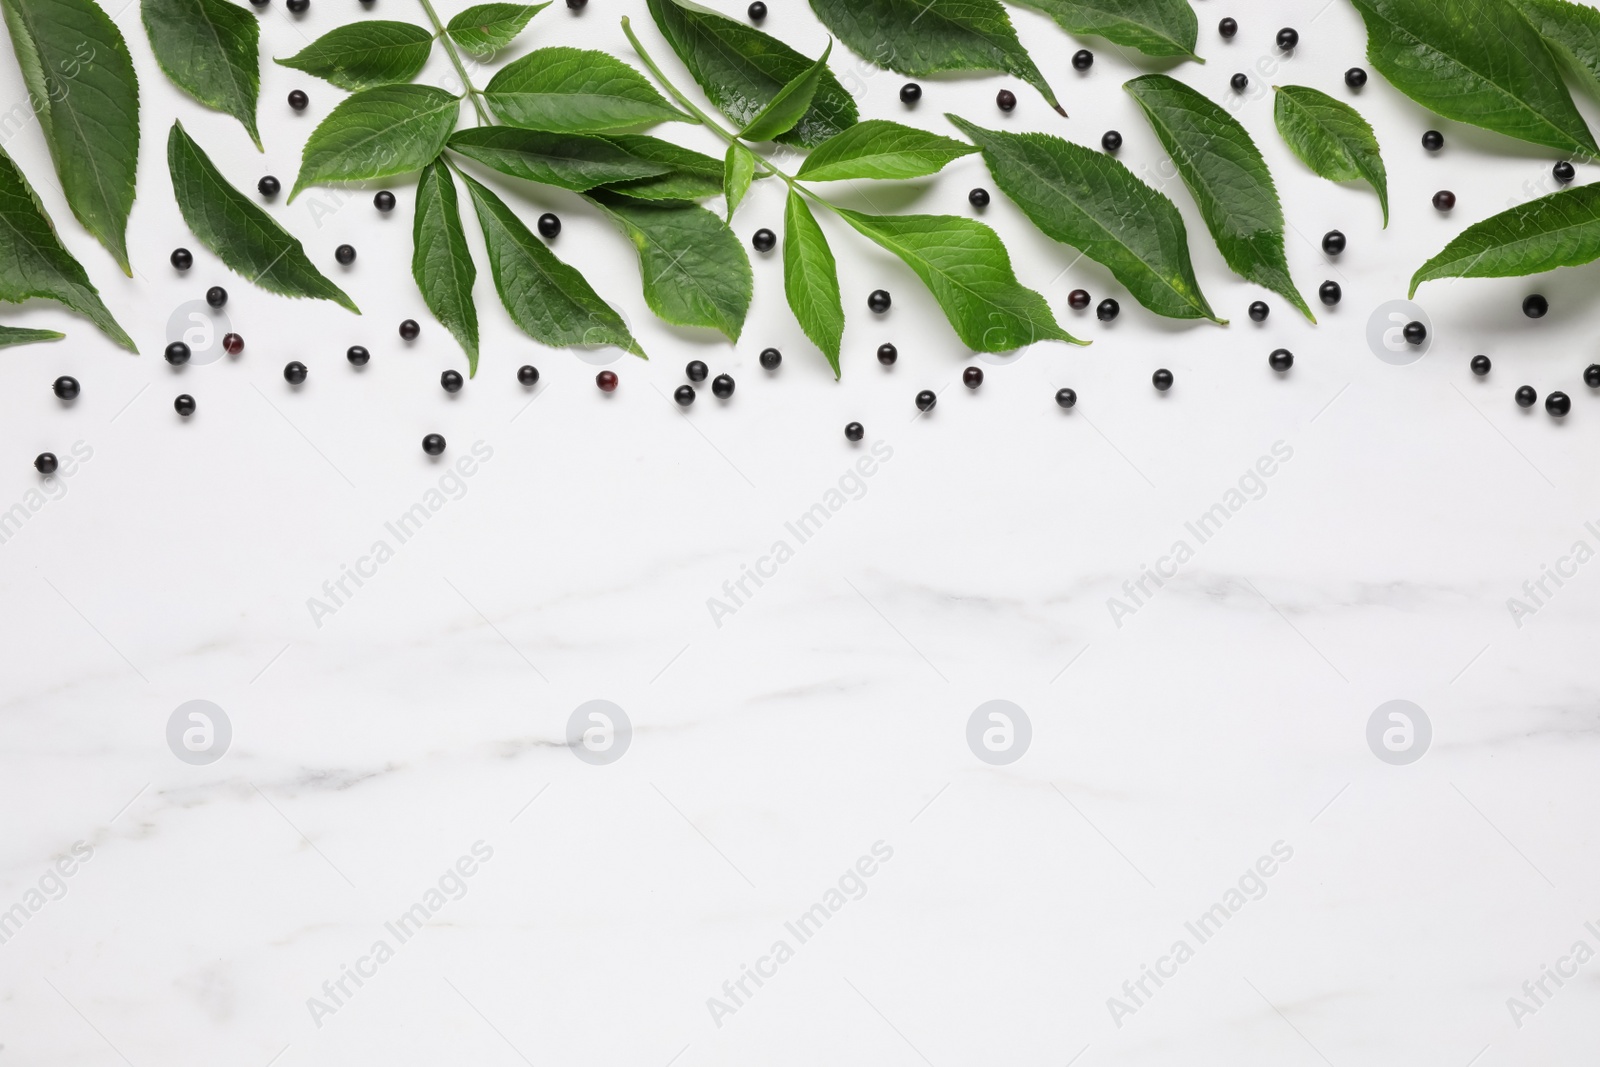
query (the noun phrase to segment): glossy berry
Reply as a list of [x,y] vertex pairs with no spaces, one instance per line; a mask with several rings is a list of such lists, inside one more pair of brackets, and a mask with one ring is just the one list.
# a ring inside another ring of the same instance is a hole
[[1248,309],[1248,315],[1251,320],[1256,322],[1260,322],[1264,321],[1268,318],[1270,311],[1269,305],[1263,301],[1258,300],[1251,303]]
[[1456,196],[1450,190],[1441,190],[1433,195],[1432,202],[1434,207],[1441,212],[1447,212],[1453,209],[1456,203]]
[[196,402],[190,394],[181,394],[174,399],[174,409],[179,416],[186,417],[193,415],[197,408]]
[[1522,309],[1525,316],[1531,318],[1541,318],[1548,312],[1549,306],[1547,299],[1542,294],[1531,294],[1523,300]]
[[237,356],[244,350],[244,340],[240,334],[230,332],[224,335],[222,342],[225,352],[232,356]]
[[922,90],[919,84],[914,82],[908,82],[903,85],[899,92],[900,99],[904,104],[911,105],[917,103],[920,99],[922,95]]
[[989,192],[985,189],[980,187],[969,191],[968,198],[969,204],[976,208],[982,208],[987,207],[991,199]]
[[733,395],[735,388],[734,378],[726,374],[720,374],[712,381],[712,393],[719,399],[727,399]]
[[48,451],[38,455],[33,464],[39,473],[47,475],[54,473],[58,468],[58,461],[56,456]]
[[686,375],[691,382],[700,382],[705,380],[708,375],[708,370],[707,366],[703,361],[695,360],[687,364],[685,370]]
[[1537,392],[1530,386],[1524,385],[1517,389],[1515,395],[1515,401],[1519,407],[1528,408],[1533,406],[1537,400]]
[[1120,311],[1120,307],[1117,301],[1111,298],[1105,298],[1097,305],[1096,312],[1097,318],[1103,322],[1109,322],[1117,318]]
[[1474,355],[1470,363],[1470,368],[1473,374],[1480,377],[1485,376],[1490,372],[1492,364],[1490,359],[1485,355]]
[[1269,365],[1273,371],[1286,372],[1292,367],[1294,360],[1293,354],[1288,350],[1279,348],[1269,353]]
[[895,345],[891,343],[885,343],[880,345],[877,351],[877,359],[880,364],[886,366],[891,366],[896,362],[898,355],[897,349]]
[[301,90],[297,89],[291,91],[288,95],[288,102],[292,109],[298,112],[304,111],[307,107],[309,102],[307,94]]
[[878,289],[870,293],[867,302],[869,309],[875,313],[880,314],[886,313],[891,305],[891,296],[886,290]]
[[1586,385],[1591,388],[1600,388],[1600,364],[1591,364],[1583,371],[1583,379]]
[[190,346],[181,341],[175,341],[166,346],[164,357],[169,364],[176,366],[186,364],[191,356]]
[[274,175],[267,175],[258,180],[258,191],[263,197],[268,198],[276,196],[281,189],[281,182]]
[[937,396],[932,390],[923,390],[918,393],[915,398],[915,405],[921,412],[926,412],[932,409],[937,403]]
[[1094,62],[1094,54],[1090,51],[1086,49],[1081,49],[1074,53],[1071,60],[1073,68],[1081,72],[1089,70],[1092,66]]
[[755,22],[759,22],[765,19],[768,12],[766,3],[761,0],[754,0],[749,5],[747,9],[748,18]]
[[776,244],[776,235],[770,228],[760,228],[755,231],[751,239],[752,248],[761,253],[766,253],[772,251]]
[[1060,388],[1055,395],[1055,402],[1061,407],[1065,409],[1075,406],[1077,398],[1074,390],[1070,388]]
[[437,456],[445,452],[446,442],[442,435],[433,433],[425,436],[422,442],[423,451],[430,456]]
[[1436,152],[1441,150],[1444,146],[1444,140],[1443,136],[1439,131],[1433,130],[1428,130],[1422,135],[1421,142],[1424,149],[1430,152]]
[[1006,89],[1000,89],[996,96],[996,104],[1003,112],[1010,112],[1016,107],[1017,99],[1013,91]]
[[852,442],[860,442],[864,437],[864,428],[860,422],[852,422],[846,425],[844,432],[847,439]]
[[1562,184],[1570,183],[1575,178],[1575,169],[1572,163],[1568,161],[1559,161],[1553,166],[1552,173],[1555,180]]
[[382,190],[375,194],[374,199],[374,205],[380,212],[387,213],[393,210],[396,205],[396,199],[393,193],[387,190]]
[[270,1],[270,0],[251,0],[252,5],[258,8],[265,8]]
[[965,386],[970,389],[976,389],[981,386],[984,376],[982,369],[975,366],[970,366],[964,369],[962,379]]
[[292,361],[285,365],[283,372],[283,377],[289,384],[298,386],[307,379],[307,367],[298,361]]
[[1319,286],[1319,298],[1327,307],[1336,305],[1341,301],[1342,293],[1340,285],[1335,281],[1327,280]]
[[1069,293],[1068,300],[1069,306],[1074,310],[1083,310],[1088,307],[1092,299],[1090,294],[1086,290],[1080,289],[1075,289]]
[[1226,17],[1221,19],[1218,25],[1218,31],[1221,36],[1226,39],[1232,39],[1236,34],[1238,29],[1238,25],[1235,19],[1231,17]]
[[1230,80],[1231,86],[1235,92],[1244,92],[1247,88],[1249,84],[1249,78],[1242,72],[1233,74]]
[[1339,230],[1331,230],[1322,237],[1322,247],[1325,253],[1331,256],[1337,256],[1345,250],[1347,244],[1345,235]]
[[1102,147],[1106,152],[1114,153],[1119,150],[1123,142],[1122,134],[1115,130],[1110,130],[1103,135],[1101,141]]
[[352,245],[346,244],[340,244],[335,251],[335,259],[340,265],[348,266],[354,262],[357,255],[356,250]]
[[213,286],[208,289],[206,293],[206,302],[210,307],[219,309],[225,306],[228,299],[228,295],[225,289],[219,286]]
[[1570,398],[1564,392],[1553,391],[1546,396],[1545,405],[1546,412],[1555,417],[1564,417],[1570,412],[1571,406]]
[[687,407],[693,404],[696,397],[696,392],[693,387],[685,384],[676,388],[674,395],[674,399],[677,404],[682,407]]
[[1174,377],[1171,371],[1165,368],[1156,370],[1152,376],[1152,384],[1159,391],[1165,392],[1171,388],[1174,382]]
[[1407,343],[1415,346],[1423,343],[1427,336],[1427,329],[1423,323],[1414,320],[1409,322],[1403,327],[1402,334]]
[[619,382],[618,376],[613,371],[606,370],[597,373],[595,380],[598,387],[601,391],[608,393],[615,391],[618,386]]
[[1360,67],[1351,67],[1344,73],[1344,80],[1347,86],[1353,89],[1360,89],[1365,85],[1368,79],[1367,71]]
[[370,361],[370,353],[364,346],[354,345],[348,348],[346,354],[347,361],[353,366],[364,366]]
[[586,6],[587,0],[566,0],[566,6],[571,10],[577,11],[582,9]]
[[189,270],[193,263],[193,255],[188,249],[179,247],[172,252],[169,258],[173,267],[180,271]]
[[420,335],[420,326],[414,319],[407,319],[402,321],[399,327],[399,334],[404,340],[409,341],[415,340]]
[[1279,30],[1276,36],[1276,43],[1281,50],[1288,51],[1293,49],[1299,44],[1299,34],[1295,29],[1286,27]]
[[769,347],[761,351],[758,358],[761,367],[769,371],[775,370],[780,366],[782,359],[781,353],[778,349]]
[[552,239],[559,235],[561,228],[561,222],[558,216],[553,213],[546,212],[542,214],[537,221],[537,227],[541,236],[547,239]]
[[286,0],[286,6],[289,11],[294,14],[302,14],[309,9],[309,0]]
[[80,385],[76,378],[69,376],[60,376],[54,382],[52,388],[55,396],[62,400],[73,400],[80,394]]
[[517,372],[517,379],[519,383],[526,387],[531,387],[537,384],[540,376],[537,368],[532,365],[522,365]]
[[440,379],[441,386],[448,393],[458,393],[464,385],[464,379],[458,371],[452,369],[442,372]]

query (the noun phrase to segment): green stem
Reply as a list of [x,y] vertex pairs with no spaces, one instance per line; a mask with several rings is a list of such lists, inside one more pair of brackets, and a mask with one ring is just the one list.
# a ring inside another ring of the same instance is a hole
[[471,99],[481,124],[491,126],[492,120],[480,98],[481,94],[472,84],[463,62],[430,0],[419,0],[448,56],[460,77],[466,95]]

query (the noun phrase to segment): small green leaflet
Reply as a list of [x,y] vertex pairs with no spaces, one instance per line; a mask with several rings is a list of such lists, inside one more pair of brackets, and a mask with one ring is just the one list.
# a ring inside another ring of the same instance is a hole
[[910,179],[934,174],[956,159],[973,153],[976,149],[965,143],[887,120],[868,120],[859,123],[818,146],[804,161],[796,174],[797,178],[816,181],[863,179]]
[[504,123],[524,128],[560,132],[607,132],[663,122],[687,120],[687,116],[669,104],[653,86],[633,68],[606,53],[565,47],[550,47],[531,52],[501,69],[487,84],[483,95],[491,111]]
[[673,325],[713,328],[735,342],[739,339],[754,291],[751,267],[741,243],[722,220],[706,209],[684,202],[648,202],[605,194],[591,194],[589,198],[614,221],[637,248],[646,302],[653,313]]
[[478,4],[467,8],[451,19],[447,27],[447,32],[452,40],[463,49],[478,57],[486,57],[509,45],[525,27],[533,16],[549,6],[549,2],[533,5],[503,2]]
[[127,45],[120,31],[95,0],[0,0],[30,99],[43,129],[67,202],[80,223],[109,250],[124,272],[132,277],[126,246],[126,227],[134,196],[139,137],[137,80]]
[[645,354],[618,313],[603,301],[577,270],[559,260],[494,193],[470,178],[463,176],[480,222],[496,288],[507,311],[517,326],[537,341],[557,348],[578,345],[614,345],[643,358]]
[[1561,0],[1513,0],[1561,63],[1568,69],[1593,97],[1600,98],[1600,12],[1592,7]]
[[0,325],[0,348],[63,339],[65,335],[57,331],[45,329],[25,328]]
[[1065,115],[1050,86],[1020,42],[1006,12],[997,0],[810,0],[815,13],[837,38],[870,62],[908,76],[925,76],[954,71],[1001,71],[1018,77],[1034,86],[1054,109]]
[[[780,41],[755,28],[685,0],[648,0],[648,6],[657,26],[711,102],[737,126],[745,127],[782,89],[813,66],[813,61]],[[791,129],[775,138],[782,143],[803,147],[814,147],[858,121],[854,99],[831,73],[823,69],[809,109]]]
[[476,274],[460,217],[457,192],[447,164],[440,158],[422,169],[417,188],[413,232],[414,246],[412,275],[431,312],[454,335],[468,356],[469,376],[475,376],[479,357],[479,330],[472,292]]
[[1508,0],[1351,0],[1368,27],[1368,60],[1397,88],[1423,106],[1444,116],[1559,150],[1594,155],[1600,150],[1562,82],[1557,64],[1537,32]]
[[755,176],[757,159],[746,147],[735,141],[730,144],[725,156],[723,186],[726,199],[727,218],[730,222],[737,207],[747,192]]
[[823,53],[813,65],[786,84],[749,122],[739,134],[742,139],[751,142],[772,141],[791,131],[809,111],[824,75],[828,73],[827,61],[831,52],[831,38]]
[[1013,0],[1016,4],[1036,10],[1052,18],[1070,34],[1099,36],[1156,58],[1179,57],[1205,63],[1194,51],[1198,32],[1198,20],[1188,0]]
[[1016,134],[984,129],[950,114],[949,120],[980,147],[998,186],[1046,236],[1080,249],[1085,255],[1107,267],[1140,303],[1157,314],[1180,319],[1206,318],[1223,325],[1201,293],[1189,255],[1186,228],[1179,210],[1168,198],[1139,180],[1124,164],[1109,155],[1055,137],[1033,133]]
[[1312,322],[1317,321],[1292,282],[1284,250],[1284,218],[1271,176],[1263,157],[1243,127],[1222,108],[1174,78],[1156,74],[1133,79],[1123,86],[1141,106],[1194,198],[1223,258],[1236,273],[1285,297]]
[[311,184],[380,178],[417,171],[439,156],[458,119],[460,99],[439,87],[412,85],[387,85],[364,90],[343,100],[314,130],[304,147],[301,168],[288,200]]
[[613,134],[605,138],[637,160],[665,168],[664,172],[654,177],[613,183],[602,188],[637,199],[654,200],[698,200],[723,193],[724,162],[711,157],[647,135]]
[[841,375],[840,356],[844,318],[835,258],[824,234],[801,193],[791,189],[786,205],[783,257],[785,292],[791,308],[803,330],[825,355],[837,379]]
[[1042,295],[1018,283],[1004,245],[994,230],[974,220],[955,216],[911,215],[887,216],[866,214],[835,208],[836,212],[858,231],[897,256],[915,271],[934,295],[961,340],[976,352],[1005,352],[1048,339],[1084,345],[1059,327]]
[[330,31],[293,56],[275,60],[278,64],[305,72],[347,90],[356,91],[380,85],[409,82],[426,64],[432,48],[432,35],[422,27],[403,22],[375,20],[349,24]]
[[359,314],[355,303],[311,263],[301,244],[253,201],[231,186],[177,121],[168,136],[168,163],[175,196],[183,219],[197,238],[232,270],[269,291],[293,297],[306,297],[332,300]]
[[574,191],[585,191],[601,185],[663,175],[669,171],[669,166],[638,157],[603,136],[526,130],[504,126],[486,126],[459,130],[448,140],[449,149],[505,174]]
[[1275,87],[1275,120],[1280,133],[1295,155],[1320,176],[1336,182],[1364,179],[1377,191],[1386,228],[1388,221],[1386,172],[1375,135],[1369,124],[1350,106],[1317,90],[1300,86]]
[[17,304],[34,296],[54,300],[91,319],[108,337],[137,354],[136,346],[111,315],[81,265],[60,242],[54,228],[28,182],[9,156],[0,148],[0,300]]
[[226,0],[141,0],[142,19],[157,62],[173,83],[201,103],[238,118],[259,150],[263,149],[255,120],[259,87],[258,20],[252,13]]
[[1549,271],[1559,267],[1584,265],[1600,258],[1600,183],[1566,189],[1519,205],[1470,226],[1418,270],[1410,282],[1411,296],[1423,282],[1443,278],[1514,277]]

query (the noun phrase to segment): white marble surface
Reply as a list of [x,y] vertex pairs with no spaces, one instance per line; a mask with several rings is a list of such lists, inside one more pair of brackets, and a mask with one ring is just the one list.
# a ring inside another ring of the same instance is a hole
[[[0,353],[0,507],[40,490],[33,454],[93,450],[1,547],[0,906],[40,904],[0,947],[0,1065],[713,1064],[1591,1064],[1600,961],[1590,961],[1521,1020],[1506,1003],[1581,940],[1600,949],[1595,764],[1600,563],[1587,563],[1519,627],[1505,604],[1580,540],[1598,547],[1600,404],[1579,378],[1596,353],[1595,268],[1528,281],[1433,283],[1419,294],[1435,329],[1427,357],[1394,367],[1368,351],[1366,321],[1458,229],[1546,182],[1548,154],[1447,123],[1440,156],[1418,147],[1432,119],[1375,76],[1358,99],[1389,159],[1395,220],[1385,232],[1371,191],[1315,179],[1281,145],[1265,93],[1237,112],[1270,159],[1292,223],[1288,254],[1303,292],[1336,278],[1345,300],[1313,329],[1281,305],[1259,326],[1243,314],[1261,292],[1229,275],[1176,180],[1202,285],[1231,328],[1154,321],[1092,264],[1038,236],[999,196],[987,212],[1019,266],[1092,348],[1040,345],[966,392],[964,353],[910,273],[833,224],[849,315],[843,383],[835,384],[783,308],[779,258],[755,256],[756,304],[738,347],[663,327],[645,311],[625,244],[569,195],[506,190],[522,210],[563,213],[559,249],[625,309],[654,359],[617,361],[622,388],[600,395],[589,362],[520,339],[479,277],[486,342],[481,375],[452,398],[436,382],[461,356],[424,310],[408,277],[411,183],[386,219],[362,189],[271,208],[324,264],[347,239],[361,258],[337,277],[367,313],[275,298],[230,275],[182,230],[163,165],[165,129],[178,116],[239,184],[292,175],[302,138],[339,95],[328,86],[265,64],[260,159],[235,123],[176,96],[153,64],[131,3],[118,14],[141,75],[146,123],[129,281],[69,218],[32,127],[6,141],[145,355],[120,354],[81,321],[42,305],[5,318],[67,329],[69,341]],[[1029,90],[1008,120],[991,103],[1002,78],[931,80],[914,120],[941,129],[944,110],[1093,142],[1118,127],[1126,162],[1161,181],[1162,151],[1119,85],[1143,69],[1100,42],[1087,77],[1067,66],[1076,42],[1022,10],[1014,18],[1073,115],[1060,120]],[[1176,73],[1220,100],[1234,71],[1271,61],[1280,24],[1302,32],[1294,58],[1252,79],[1345,91],[1339,74],[1364,56],[1360,22],[1347,3],[1198,2],[1206,63]],[[1106,607],[1274,447],[1293,451],[1252,499],[1120,628]],[[220,282],[244,356],[174,372],[159,358],[169,313]],[[417,446],[427,431],[493,451],[414,538],[398,546],[384,526],[448,480]],[[637,730],[623,759],[590,767],[565,746],[568,715],[597,697],[623,706]],[[627,54],[616,18],[644,6],[596,0],[578,17],[558,5],[537,18],[526,44],[581,43]],[[1367,718],[1392,698],[1425,708],[1434,739],[1419,763],[1391,767],[1367,748]],[[1023,759],[991,767],[967,749],[967,717],[991,698],[1024,707],[1034,735]],[[194,698],[225,708],[234,737],[220,762],[191,767],[167,749],[168,716]],[[935,182],[845,193],[850,202],[961,213],[983,167],[969,158]],[[807,544],[785,531],[865,456],[839,430],[858,418],[888,457]],[[275,0],[263,21],[266,54],[285,55],[351,16],[355,5],[319,0],[297,21]],[[480,841],[493,852],[403,945],[387,928]],[[880,842],[893,853],[805,944],[786,930]],[[1292,856],[1203,944],[1187,929],[1276,846]],[[306,604],[381,538],[395,553],[319,627]],[[737,396],[680,413],[668,398],[691,357],[738,378]],[[795,551],[719,628],[706,604],[781,539]],[[1107,1004],[1182,939],[1194,954],[1120,1019]],[[395,953],[330,1013],[307,1006],[383,938]],[[782,939],[794,954],[720,1019],[707,1006]],[[824,34],[803,4],[774,0],[768,30],[814,53]],[[854,77],[865,116],[901,117],[897,75]],[[1064,308],[1075,286],[1124,298],[1111,327]],[[1512,405],[1522,383],[1573,395],[1565,422]],[[737,220],[741,235],[781,220],[779,190],[759,186]],[[93,855],[57,886],[47,871],[78,842]],[[1350,249],[1330,264],[1314,242],[1337,225]],[[406,0],[382,0],[368,16],[421,20]],[[70,408],[48,391],[62,372],[84,382]],[[544,374],[530,404],[513,371],[529,360]],[[1553,306],[1537,323],[1517,311],[1536,287]],[[882,284],[895,308],[874,322],[863,300]],[[1282,380],[1265,363],[1280,344],[1298,357]],[[187,277],[166,264],[178,243],[197,249]],[[311,366],[299,391],[280,377],[291,357]],[[394,334],[409,314],[425,324],[410,350]],[[770,343],[787,357],[773,376],[754,357]],[[1461,198],[1450,218],[1428,204],[1446,186]],[[940,390],[937,410],[914,419],[920,388]],[[891,371],[871,358],[883,339],[903,353]],[[350,343],[373,349],[363,372],[343,362]],[[282,102],[294,86],[313,96],[303,117]],[[1148,384],[1158,365],[1178,375],[1164,397]],[[200,402],[188,423],[170,408],[179,391]],[[1496,362],[1483,381],[1466,368],[1479,350]],[[1079,391],[1073,413],[1051,403],[1060,385]],[[1243,27],[1229,44],[1213,28],[1228,13]],[[22,98],[8,59],[0,99]],[[664,134],[712,150],[702,130]]]

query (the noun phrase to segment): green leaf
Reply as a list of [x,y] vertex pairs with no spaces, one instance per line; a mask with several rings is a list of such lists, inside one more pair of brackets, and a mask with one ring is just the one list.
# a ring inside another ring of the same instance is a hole
[[136,353],[136,346],[111,315],[81,265],[61,243],[49,219],[23,174],[4,151],[0,148],[0,300],[17,303],[33,297],[52,299],[87,317],[118,344]]
[[334,108],[312,133],[303,150],[301,169],[288,200],[311,184],[380,178],[417,171],[435,159],[443,149],[458,118],[460,99],[438,87],[413,85],[387,85],[364,90],[347,98]]
[[515,324],[535,340],[555,348],[576,345],[615,345],[641,357],[646,356],[617,312],[604,302],[576,269],[558,260],[490,189],[463,175],[480,221],[494,281],[502,302]]
[[1388,221],[1387,175],[1372,127],[1352,107],[1317,90],[1300,86],[1275,87],[1275,121],[1280,134],[1297,157],[1321,177],[1337,182],[1365,179],[1377,191],[1386,228]]
[[887,120],[866,120],[824,142],[809,154],[797,172],[796,177],[816,181],[863,179],[909,179],[935,174],[953,160],[973,153],[976,149],[962,142]]
[[[711,102],[737,126],[745,127],[782,89],[813,66],[813,61],[789,46],[755,28],[684,0],[648,0],[648,6],[657,26]],[[829,71],[822,71],[811,105],[794,127],[776,138],[782,143],[811,148],[857,122],[857,109],[853,98]]]
[[753,285],[751,266],[739,240],[719,217],[695,204],[680,202],[647,202],[604,194],[590,194],[589,198],[616,222],[638,251],[645,301],[655,314],[672,325],[714,328],[736,343],[741,333],[752,297]]
[[25,328],[0,325],[0,347],[5,347],[63,339],[65,335],[57,331],[45,329]]
[[447,164],[440,158],[423,169],[417,187],[413,232],[414,248],[411,274],[432,314],[454,335],[469,358],[469,376],[475,376],[479,357],[479,336],[477,316],[472,292],[476,273],[460,217],[458,195]]
[[837,379],[841,375],[840,357],[844,318],[835,258],[823,232],[802,195],[791,189],[786,205],[783,258],[785,291],[790,306],[803,331],[824,354]]
[[533,5],[503,2],[494,2],[472,6],[457,14],[447,25],[447,33],[456,44],[475,56],[488,56],[509,45],[522,31],[533,16],[549,6],[549,2]]
[[1449,0],[1445,2],[1417,2],[1413,0],[1351,0],[1367,24],[1369,62],[1402,92],[1437,114],[1566,152],[1597,154],[1600,150],[1560,78],[1559,68],[1537,32],[1508,0]]
[[995,231],[972,219],[953,216],[915,215],[886,216],[865,214],[836,208],[837,213],[859,232],[895,254],[918,274],[937,300],[961,340],[975,351],[1004,352],[1049,339],[1084,344],[1066,333],[1055,320],[1043,297],[1017,282],[1007,251]]
[[654,177],[608,184],[604,189],[638,199],[651,200],[697,200],[723,193],[724,162],[711,157],[647,135],[613,134],[605,138],[641,162],[660,165],[666,170]]
[[1444,278],[1515,277],[1586,264],[1600,257],[1600,185],[1594,184],[1565,189],[1519,205],[1470,226],[1416,272],[1411,281],[1410,296],[1426,281]]
[[754,179],[757,161],[753,153],[737,142],[731,142],[725,157],[723,185],[726,198],[727,217],[730,222],[737,207],[744,197]]
[[258,19],[251,12],[225,0],[141,0],[142,19],[156,60],[169,79],[199,102],[237,118],[244,126],[259,151],[262,147],[255,116],[259,90]]
[[422,27],[403,22],[376,20],[349,24],[330,31],[292,57],[275,60],[278,64],[305,72],[347,90],[356,91],[380,85],[410,82],[428,61],[432,46],[432,35]]
[[38,116],[66,199],[76,218],[113,256],[126,275],[132,276],[126,249],[126,227],[134,196],[139,137],[137,80],[127,45],[120,31],[95,0],[0,0],[32,106]]
[[490,109],[503,123],[524,128],[560,132],[605,132],[689,118],[668,103],[654,87],[633,68],[606,53],[565,47],[539,48],[502,68],[489,82],[483,94]]
[[1019,40],[1006,12],[997,0],[810,0],[814,12],[836,37],[870,62],[908,76],[925,76],[954,71],[998,71],[1011,74],[1034,86],[1057,112],[1065,114],[1049,85]]
[[984,129],[951,114],[948,119],[978,145],[997,184],[1048,237],[1072,246],[1106,267],[1141,304],[1157,314],[1180,319],[1204,318],[1223,324],[1202,294],[1190,259],[1186,228],[1178,208],[1167,197],[1139,180],[1123,163],[1108,155],[1055,137],[1033,133],[1018,134]]
[[670,169],[666,165],[642,159],[602,136],[525,130],[506,126],[487,126],[460,130],[450,137],[448,148],[507,175],[575,191],[585,191],[604,184],[663,175]]
[[1600,98],[1600,12],[1591,7],[1562,0],[1513,0],[1561,63],[1593,97]]
[[739,134],[742,139],[752,142],[772,141],[791,131],[808,112],[821,85],[822,76],[828,73],[827,61],[831,51],[831,39],[823,53],[813,65],[789,81],[749,122]]
[[198,239],[236,273],[270,291],[288,296],[332,300],[359,314],[352,300],[312,264],[299,242],[251,199],[232,187],[177,121],[173,123],[168,142],[168,161],[174,193],[183,219]]
[[1312,322],[1317,321],[1292,282],[1284,250],[1284,218],[1271,176],[1263,157],[1243,127],[1222,108],[1184,84],[1164,75],[1155,74],[1133,79],[1123,86],[1141,106],[1194,198],[1224,260],[1234,272],[1285,297]]
[[1161,58],[1178,57],[1206,62],[1194,53],[1198,30],[1198,20],[1188,0],[1012,0],[1020,5],[1048,15],[1070,34],[1100,36],[1116,44],[1133,48],[1149,56]]

